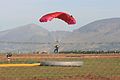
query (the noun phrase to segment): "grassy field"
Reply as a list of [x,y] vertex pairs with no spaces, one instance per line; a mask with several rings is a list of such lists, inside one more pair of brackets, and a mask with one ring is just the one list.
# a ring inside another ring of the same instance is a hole
[[[18,78],[19,79],[24,79],[22,78],[26,79],[43,78],[47,78],[48,80],[52,78],[52,79],[56,78],[59,79],[57,80],[62,79],[66,77],[90,77],[91,79],[91,76],[98,77],[102,77],[106,78],[102,80],[110,80],[109,78],[113,77],[117,77],[116,80],[119,80],[120,78],[120,58],[81,58],[83,59],[79,58],[57,58],[51,59],[53,58],[42,59],[30,58],[32,59],[27,58],[23,59],[17,58],[18,59],[14,59],[11,63],[37,63],[41,61],[47,60],[51,60],[66,61],[83,61],[84,63],[84,65],[80,67],[61,67],[45,66],[28,67],[0,67],[0,79],[4,79],[5,78],[7,80],[8,78],[12,78],[14,79]],[[0,62],[1,64],[6,63],[8,62],[4,60],[1,60]],[[98,79],[96,78],[94,79],[92,80],[94,80]],[[113,80],[115,79],[110,79]]]

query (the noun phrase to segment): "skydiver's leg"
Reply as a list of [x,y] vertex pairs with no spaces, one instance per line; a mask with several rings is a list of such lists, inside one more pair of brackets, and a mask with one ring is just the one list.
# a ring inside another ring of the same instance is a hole
[[55,48],[54,53],[58,53],[58,49],[56,49]]
[[58,49],[56,50],[57,52],[58,54]]
[[56,49],[54,49],[54,53],[56,53]]

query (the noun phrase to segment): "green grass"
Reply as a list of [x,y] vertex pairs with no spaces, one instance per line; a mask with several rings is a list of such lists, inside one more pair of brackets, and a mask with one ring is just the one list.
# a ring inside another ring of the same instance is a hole
[[[89,75],[89,74],[103,77],[120,76],[120,59],[118,58],[114,58],[98,59],[78,59],[72,58],[70,59],[44,59],[47,60],[54,60],[63,61],[61,60],[69,61],[73,61],[77,60],[84,61],[84,65],[80,67],[60,67],[44,66],[28,67],[8,67],[0,68],[0,78],[35,78],[33,77],[39,78],[43,77],[44,78],[61,78],[67,76],[76,76]],[[39,62],[39,60],[31,59],[26,59],[22,60],[18,59],[14,62],[10,62],[13,63],[34,63]],[[2,61],[1,63],[3,63]]]

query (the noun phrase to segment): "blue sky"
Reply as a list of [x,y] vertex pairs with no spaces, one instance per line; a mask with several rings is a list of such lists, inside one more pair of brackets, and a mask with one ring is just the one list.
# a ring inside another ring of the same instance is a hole
[[[120,17],[120,0],[0,0],[0,31],[1,31],[14,28],[17,27],[28,24],[33,23],[37,24],[49,30],[50,31],[62,30],[71,31],[89,23],[93,21],[101,19],[110,18]],[[56,11],[61,11],[66,12],[72,14],[76,19],[78,24],[70,26],[68,25],[64,22],[60,20],[56,19],[53,20],[53,21],[46,23],[40,23],[38,20],[41,16],[47,13],[51,12],[55,12]]]

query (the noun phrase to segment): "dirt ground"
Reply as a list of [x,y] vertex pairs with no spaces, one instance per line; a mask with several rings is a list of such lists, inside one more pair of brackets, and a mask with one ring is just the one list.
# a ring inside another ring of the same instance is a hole
[[[40,59],[44,59],[53,58],[51,59],[58,58],[82,58],[80,59],[85,58],[120,58],[120,54],[54,54],[50,53],[52,54],[16,54],[14,55],[13,53],[12,59],[23,59],[21,58],[26,59],[33,59],[31,58]],[[0,60],[2,60],[6,59],[6,56],[4,55],[0,55]]]
[[120,54],[18,54],[20,55],[15,55],[12,57],[13,59],[20,58],[18,59],[23,58],[30,58],[28,59],[32,58],[36,58],[40,59],[45,58],[120,58]]
[[120,80],[120,77],[111,77],[109,78],[97,76],[89,75],[90,74],[86,75],[78,76],[71,77],[73,76],[69,76],[61,78],[35,78],[37,77],[24,79],[22,78],[8,78],[10,79],[6,78],[0,78],[0,80]]
[[[17,54],[15,55],[14,56],[13,54],[12,59],[23,59],[21,58],[25,59],[23,58],[30,59],[34,58],[37,59],[41,59],[56,58],[82,58],[80,59],[85,58],[120,58],[120,54],[18,54],[20,55]],[[67,76],[66,78],[66,76],[62,78],[36,78],[36,77],[27,79],[13,78],[14,79],[3,78],[1,79],[0,77],[0,80],[120,80],[120,76],[116,77],[115,75],[115,77],[113,76],[108,78],[104,77],[97,76],[88,74],[89,75],[76,76],[72,77],[74,76]],[[0,60],[4,60],[7,58],[3,55],[0,55]]]

